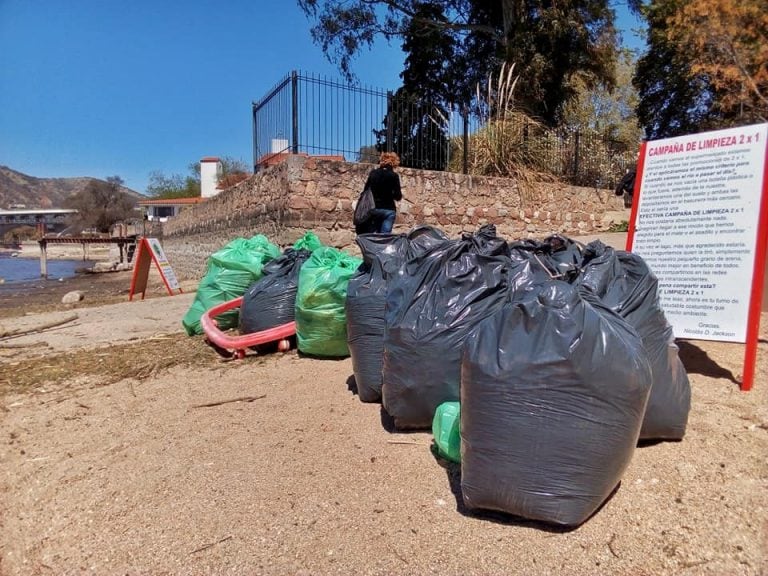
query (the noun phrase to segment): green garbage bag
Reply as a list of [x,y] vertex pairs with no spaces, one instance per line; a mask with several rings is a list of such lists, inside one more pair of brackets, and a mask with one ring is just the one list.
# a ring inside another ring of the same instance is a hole
[[298,348],[301,352],[317,356],[333,357],[348,356],[349,352],[347,344],[345,306],[346,296],[349,279],[361,264],[362,259],[328,246],[316,249],[300,269],[295,314]]
[[437,407],[433,420],[432,428],[434,440],[438,455],[443,458],[453,462],[460,463],[461,459],[460,414],[460,402],[444,402]]
[[[210,256],[207,265],[207,272],[199,284],[195,300],[181,321],[188,335],[203,334],[200,319],[205,312],[213,307],[243,295],[249,286],[255,281],[261,278],[263,265],[280,255],[280,249],[261,234],[248,239],[237,238]],[[238,310],[233,310],[217,317],[218,326],[223,330],[237,326],[238,318]]]
[[299,250],[304,249],[312,252],[319,248],[323,247],[322,243],[314,232],[308,231],[298,240],[294,243],[293,248],[298,251]]

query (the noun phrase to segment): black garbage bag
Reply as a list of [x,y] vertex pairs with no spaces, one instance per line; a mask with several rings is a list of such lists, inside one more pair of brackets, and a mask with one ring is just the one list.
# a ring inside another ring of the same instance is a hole
[[359,399],[364,402],[378,402],[381,398],[381,369],[384,338],[387,276],[404,261],[407,250],[407,240],[405,235],[367,234],[356,237],[363,255],[363,263],[349,282],[345,306],[347,326],[347,339]]
[[542,241],[528,239],[516,241],[510,245],[511,257],[515,260],[534,259],[542,266],[548,270],[552,279],[558,279],[571,282],[578,276],[581,266],[582,258],[582,245],[571,239],[560,235],[552,235]]
[[346,303],[347,337],[359,399],[364,402],[379,402],[381,398],[382,374],[382,363],[384,340],[387,278],[397,272],[402,264],[409,259],[449,240],[441,230],[427,226],[420,226],[405,234],[369,234],[358,236],[356,240],[362,252],[363,263],[349,282]]
[[406,235],[408,241],[408,245],[406,259],[413,258],[425,253],[436,246],[441,245],[450,240],[448,236],[441,229],[427,225],[420,225],[410,230]]
[[651,364],[653,384],[640,435],[640,439],[677,440],[684,438],[690,409],[691,391],[687,373],[679,357],[672,327],[668,322],[661,307],[657,291],[658,282],[641,256],[623,251],[617,251],[596,241],[587,245],[584,254],[584,264],[578,283],[593,292],[607,306],[623,317],[640,334]]
[[570,282],[578,276],[581,266],[583,258],[582,252],[584,247],[579,243],[569,238],[559,235],[553,235],[544,239],[542,243],[545,247],[545,251],[548,260],[555,270],[559,278]]
[[465,337],[471,332],[479,321],[491,314],[503,304],[508,290],[523,289],[533,278],[532,262],[514,262],[506,255],[488,255],[478,252],[489,249],[497,251],[502,244],[492,241],[485,234],[470,236],[439,246],[421,256],[408,261],[398,276],[391,279],[387,295],[386,329],[385,333],[382,390],[383,406],[393,419],[397,428],[430,428],[435,410],[442,402],[457,401],[459,396],[461,346]]
[[251,285],[244,294],[240,309],[239,324],[239,331],[244,334],[258,332],[279,326],[295,320],[295,303],[298,286],[298,278],[301,265],[312,255],[310,250],[287,248],[282,255],[264,265],[262,269],[263,277]]
[[464,503],[471,509],[488,509],[557,524],[577,526],[593,514],[618,484],[633,455],[651,385],[650,367],[639,336],[621,317],[604,307],[594,295],[561,281],[548,281],[519,294],[479,324],[467,339],[463,351],[461,382],[462,491]]
[[471,234],[467,233],[462,234],[461,240],[471,246],[471,250],[475,253],[490,256],[495,256],[499,255],[510,256],[510,247],[508,242],[504,238],[497,235],[497,231],[495,226],[491,224],[487,224],[480,227],[476,232]]

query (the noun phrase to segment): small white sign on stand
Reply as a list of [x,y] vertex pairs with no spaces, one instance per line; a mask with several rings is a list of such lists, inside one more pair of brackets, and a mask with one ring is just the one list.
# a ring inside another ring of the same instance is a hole
[[747,343],[742,389],[750,389],[754,372],[768,234],[768,194],[763,193],[766,187],[766,143],[768,139],[768,123],[643,143],[640,153],[627,248],[643,257],[659,281],[660,302],[676,336],[682,338]]
[[139,240],[129,294],[129,300],[133,299],[134,294],[141,292],[143,300],[146,291],[150,267],[154,261],[163,282],[169,294],[174,296],[174,290],[182,291],[174,271],[170,264],[158,239],[153,237],[144,237]]

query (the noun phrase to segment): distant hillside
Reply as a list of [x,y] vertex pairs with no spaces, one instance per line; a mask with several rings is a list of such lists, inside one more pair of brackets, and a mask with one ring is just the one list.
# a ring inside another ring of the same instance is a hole
[[[85,188],[90,181],[99,179],[86,177],[68,178],[38,178],[21,173],[4,166],[0,166],[0,209],[7,209],[12,205],[23,205],[27,208],[63,208],[65,198]],[[144,198],[144,196],[135,191],[122,186],[124,192],[138,199]]]

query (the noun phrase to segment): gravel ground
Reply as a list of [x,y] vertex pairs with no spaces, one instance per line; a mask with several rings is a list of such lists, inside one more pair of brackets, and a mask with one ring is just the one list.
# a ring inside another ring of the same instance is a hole
[[[152,299],[71,310],[51,301],[47,313],[27,315],[17,306],[0,304],[4,330],[42,325],[63,314],[78,313],[77,322],[12,341],[28,345],[0,353],[0,574],[277,574],[604,575],[768,575],[768,364],[765,313],[754,390],[739,392],[744,346],[710,342],[681,342],[681,355],[691,378],[693,400],[687,435],[683,441],[639,446],[618,490],[593,517],[575,529],[563,529],[500,514],[485,514],[465,509],[460,496],[460,469],[432,456],[430,433],[394,433],[378,405],[361,403],[354,394],[351,360],[317,360],[290,353],[223,361],[197,337],[180,335],[180,320],[192,295],[166,296],[154,291]],[[105,293],[123,288],[119,277]],[[140,326],[146,332],[136,339],[129,335]],[[96,287],[89,303],[100,301]],[[106,286],[117,276],[104,274]]]

